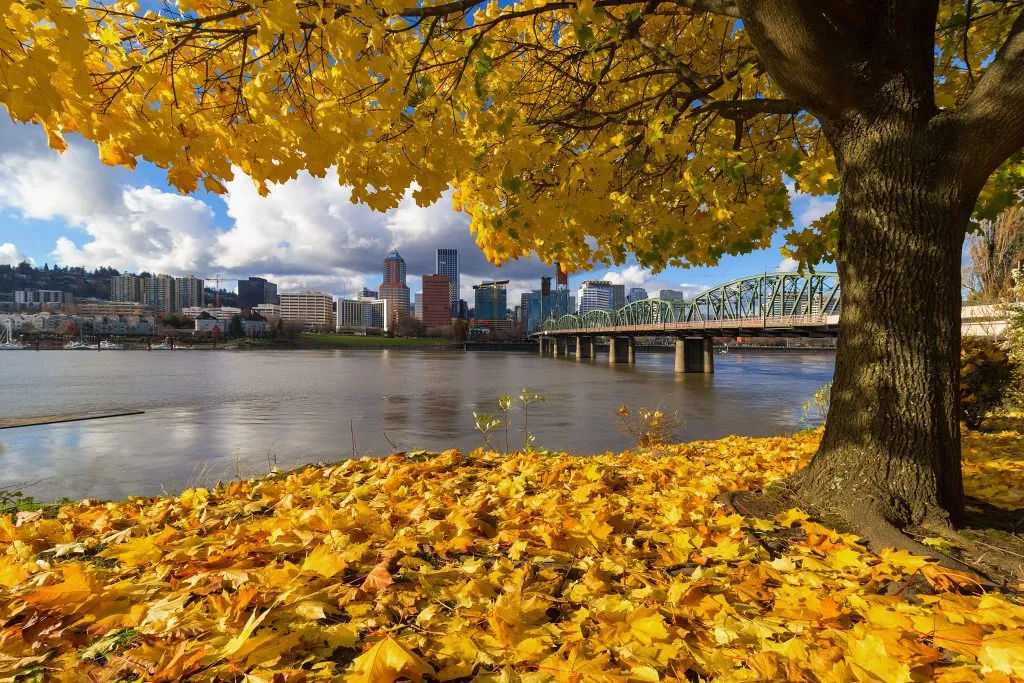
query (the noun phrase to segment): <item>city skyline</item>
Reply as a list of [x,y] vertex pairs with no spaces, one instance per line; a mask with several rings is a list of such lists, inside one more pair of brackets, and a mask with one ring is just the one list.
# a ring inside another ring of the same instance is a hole
[[[510,280],[509,295],[513,300],[536,287],[536,279],[551,269],[535,258],[495,267],[485,259],[468,232],[468,217],[452,210],[449,195],[433,205],[419,208],[410,194],[398,208],[382,214],[349,202],[350,193],[331,172],[324,180],[303,175],[282,185],[272,185],[267,197],[259,197],[249,179],[239,174],[222,197],[200,191],[185,196],[167,188],[164,171],[142,161],[135,171],[104,166],[98,160],[95,145],[70,134],[68,150],[62,156],[48,149],[42,132],[2,120],[0,132],[0,263],[30,258],[35,262],[88,267],[111,266],[123,271],[211,275],[234,280],[257,276],[276,282],[280,291],[321,290],[338,297],[352,296],[362,288],[376,289],[381,280],[378,261],[391,249],[398,248],[408,262],[408,277],[417,282],[422,275],[435,273],[437,248],[458,249],[461,280],[460,299],[472,301],[472,283],[495,279]],[[607,279],[629,287],[702,289],[750,273],[794,268],[776,251],[783,239],[777,234],[771,249],[737,257],[725,257],[717,268],[669,269],[657,276],[631,263],[570,274],[569,288],[576,290],[584,279]],[[833,206],[830,198],[797,195],[793,205],[796,228],[804,227]]]

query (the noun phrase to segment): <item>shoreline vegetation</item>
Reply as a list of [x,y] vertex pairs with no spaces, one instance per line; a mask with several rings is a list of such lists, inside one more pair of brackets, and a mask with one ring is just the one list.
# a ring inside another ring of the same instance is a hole
[[[175,350],[314,350],[337,349],[413,349],[462,350],[467,344],[471,350],[485,348],[489,350],[507,347],[516,350],[522,350],[523,341],[497,342],[470,340],[465,344],[444,338],[412,337],[394,337],[324,333],[302,333],[295,340],[250,338],[223,340],[215,344],[209,340],[196,340],[189,338],[178,338],[175,342],[183,347]],[[775,352],[816,352],[835,353],[835,348],[826,346],[787,346],[752,344],[728,345],[728,352],[758,351]],[[64,350],[65,340],[59,337],[40,341],[39,351]],[[644,353],[672,353],[675,347],[659,345],[638,345],[638,351]],[[147,339],[138,338],[122,341],[126,350],[147,350]],[[148,340],[154,347],[163,342],[165,338],[159,336]],[[30,342],[25,350],[36,350],[35,341]],[[85,351],[97,351],[94,344]],[[721,351],[723,347],[719,345],[715,348]],[[607,348],[606,343],[598,348]]]
[[[638,449],[587,458],[552,452],[402,453],[314,466],[184,491],[176,496],[76,503],[0,516],[0,678],[77,680],[318,681],[344,676],[348,681],[614,682],[671,680],[1008,681],[1024,678],[1024,600],[1020,572],[984,572],[994,583],[900,550],[866,548],[858,538],[797,507],[746,517],[717,502],[728,491],[767,488],[801,468],[816,450],[821,431],[811,430],[785,437],[720,439]],[[964,477],[973,508],[1008,521],[1004,531],[963,529],[957,542],[920,529],[922,543],[965,561],[987,544],[1022,549],[1018,526],[1024,518],[1024,414],[1008,414],[963,435]]]

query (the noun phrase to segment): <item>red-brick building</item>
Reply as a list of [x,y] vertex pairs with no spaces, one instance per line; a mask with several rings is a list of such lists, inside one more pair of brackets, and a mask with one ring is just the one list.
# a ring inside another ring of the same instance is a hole
[[422,275],[422,321],[425,327],[429,330],[447,327],[451,327],[450,278],[444,274]]

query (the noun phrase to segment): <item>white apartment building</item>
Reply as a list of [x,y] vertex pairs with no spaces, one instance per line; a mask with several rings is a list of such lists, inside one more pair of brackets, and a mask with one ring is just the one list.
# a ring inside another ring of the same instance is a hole
[[178,308],[195,307],[201,307],[205,305],[204,281],[191,275],[175,278]]
[[380,329],[387,331],[391,329],[391,322],[389,314],[390,301],[381,299],[371,299],[360,297],[355,300],[339,299],[337,309],[337,329],[363,328]]
[[279,318],[281,317],[281,308],[279,304],[263,303],[252,307],[252,311],[258,314],[267,320]]
[[579,304],[579,314],[581,315],[594,310],[610,310],[613,305],[613,294],[612,283],[607,281],[584,281],[580,287],[578,300]]
[[164,312],[172,312],[178,310],[177,282],[173,276],[161,274],[145,278],[144,283],[145,303],[156,310]]
[[190,319],[194,320],[200,317],[203,313],[207,313],[215,319],[229,321],[236,315],[241,315],[243,311],[239,308],[233,307],[208,308],[193,306],[191,307],[184,307],[180,310],[184,316]]
[[309,291],[311,292],[284,293],[280,294],[281,321],[299,323],[309,330],[335,330],[335,322],[333,308],[333,298],[327,293]]
[[136,302],[141,303],[145,301],[144,284],[144,279],[136,276],[137,275],[126,274],[111,277],[111,287],[110,300],[117,302]]

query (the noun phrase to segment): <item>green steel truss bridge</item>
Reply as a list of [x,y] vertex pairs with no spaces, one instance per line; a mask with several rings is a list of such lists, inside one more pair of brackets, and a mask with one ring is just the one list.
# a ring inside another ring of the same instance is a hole
[[708,290],[689,300],[650,299],[633,302],[616,310],[600,310],[548,319],[534,335],[549,337],[580,335],[615,335],[644,336],[669,334],[701,336],[833,336],[837,335],[840,304],[840,286],[837,272],[817,272],[812,274],[772,273],[736,279]]

